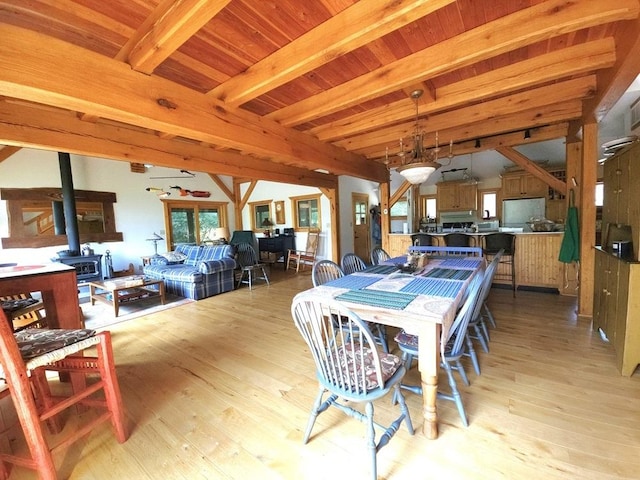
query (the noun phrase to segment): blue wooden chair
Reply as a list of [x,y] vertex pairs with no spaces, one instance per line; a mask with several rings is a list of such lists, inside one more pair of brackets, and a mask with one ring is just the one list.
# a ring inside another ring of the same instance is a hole
[[365,262],[359,257],[353,253],[348,253],[342,256],[341,263],[341,267],[344,273],[348,275],[355,272],[365,270],[366,266]]
[[[321,260],[314,265],[312,272],[312,280],[314,287],[325,284],[326,282],[337,279],[344,276],[344,273],[340,267],[334,262],[330,260]],[[383,350],[387,353],[389,352],[386,330],[385,326],[379,324],[367,322],[369,327],[374,334],[375,341],[382,346]]]
[[[317,378],[319,382],[319,390],[309,418],[303,441],[307,444],[317,416],[333,405],[348,415],[367,424],[367,442],[372,465],[370,478],[377,479],[377,452],[388,443],[404,422],[409,432],[415,433],[400,385],[406,371],[401,359],[394,355],[377,351],[374,339],[365,322],[338,302],[307,293],[294,299],[291,309],[294,322],[309,348],[315,364]],[[373,402],[392,391],[400,407],[400,413],[387,428],[374,421]],[[354,408],[354,403],[365,403],[365,413]],[[383,430],[376,443],[376,427]],[[346,334],[357,330],[360,334],[355,336]],[[334,328],[334,321],[338,321],[338,328]]]
[[[472,348],[471,339],[475,339],[479,342],[486,353],[490,352],[488,344],[490,339],[488,329],[484,320],[483,310],[486,305],[486,300],[489,294],[494,276],[503,254],[503,249],[497,252],[486,270],[478,300],[479,306],[476,310],[474,317],[470,320],[468,328],[468,335],[470,348]],[[479,367],[477,364],[477,358],[472,358],[476,372],[479,374]]]
[[[457,383],[453,374],[453,370],[458,371],[465,385],[469,386],[469,381],[461,361],[466,352],[467,343],[466,339],[469,322],[479,308],[479,296],[485,272],[479,271],[468,286],[469,292],[463,305],[459,310],[451,327],[443,349],[441,365],[446,371],[451,391],[450,393],[438,392],[436,397],[455,402],[464,427],[468,426],[468,422]],[[414,358],[418,357],[418,336],[405,333],[402,329],[394,338],[403,353],[403,359],[406,369],[409,369]],[[401,384],[401,387],[422,396],[422,387]]]
[[377,265],[381,263],[390,259],[390,255],[383,249],[380,247],[375,247],[372,251],[370,256],[371,264],[373,265]]

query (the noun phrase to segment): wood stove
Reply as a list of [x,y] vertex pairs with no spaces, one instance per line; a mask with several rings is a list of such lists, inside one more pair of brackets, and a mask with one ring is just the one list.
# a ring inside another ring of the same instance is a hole
[[94,255],[72,256],[59,256],[56,261],[72,266],[76,269],[76,274],[78,283],[84,283],[94,281],[99,281],[103,279],[101,255],[95,253]]

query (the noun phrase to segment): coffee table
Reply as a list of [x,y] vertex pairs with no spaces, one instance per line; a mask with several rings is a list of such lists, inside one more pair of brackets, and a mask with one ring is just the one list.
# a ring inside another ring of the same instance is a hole
[[90,295],[91,305],[95,305],[96,300],[113,306],[114,312],[114,316],[118,316],[120,305],[158,296],[162,305],[165,305],[165,286],[163,280],[151,279],[140,276],[131,276],[99,281],[88,282],[90,290]]

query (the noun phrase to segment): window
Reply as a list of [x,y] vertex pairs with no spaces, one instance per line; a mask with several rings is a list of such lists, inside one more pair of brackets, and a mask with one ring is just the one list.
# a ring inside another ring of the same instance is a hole
[[487,217],[493,218],[498,216],[497,209],[497,192],[493,191],[481,192],[482,204],[482,217]]
[[294,216],[294,227],[296,230],[319,229],[321,226],[320,203],[321,195],[306,195],[308,196],[291,197],[292,205],[292,209]]
[[168,234],[168,243],[173,251],[178,244],[190,244],[197,245],[214,239],[214,228],[227,227],[226,203],[218,202],[201,202],[165,201],[165,217],[169,223],[166,227]]
[[595,191],[595,205],[600,207],[603,206],[604,194],[604,184],[601,182],[597,183],[596,182]]
[[419,211],[420,218],[428,218],[435,219],[437,215],[437,201],[435,196],[420,195],[420,200],[420,213]]
[[406,198],[398,200],[390,209],[390,215],[391,219],[395,219],[406,218],[408,214],[408,202]]
[[271,208],[272,200],[261,200],[261,201],[249,203],[252,212],[251,221],[251,229],[254,231],[260,231],[270,227],[274,224],[271,214]]

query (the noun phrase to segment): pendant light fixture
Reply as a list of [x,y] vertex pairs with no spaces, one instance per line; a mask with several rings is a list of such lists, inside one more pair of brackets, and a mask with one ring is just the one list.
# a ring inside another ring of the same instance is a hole
[[[436,131],[436,140],[435,147],[431,149],[424,149],[424,134],[419,130],[418,101],[424,90],[418,89],[411,92],[410,96],[414,101],[416,110],[415,131],[413,137],[413,148],[405,152],[403,139],[400,140],[400,151],[398,155],[402,158],[403,164],[397,170],[408,182],[415,185],[423,183],[438,168],[443,165],[437,162],[439,156],[440,148],[438,142],[438,134]],[[448,158],[453,158],[452,149],[453,142],[450,141]]]

